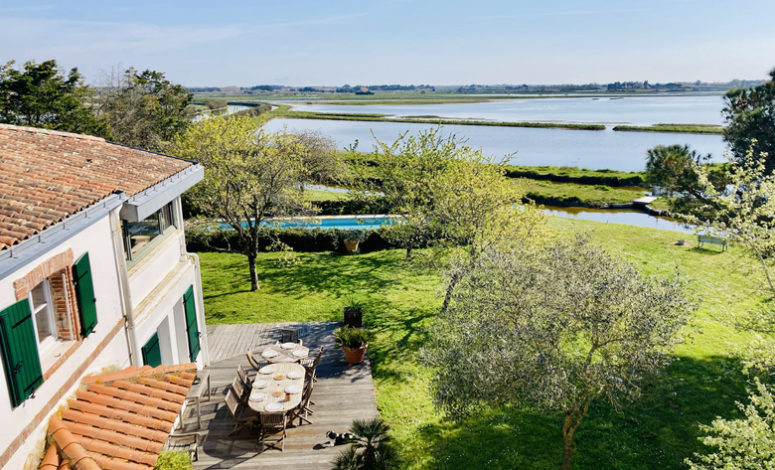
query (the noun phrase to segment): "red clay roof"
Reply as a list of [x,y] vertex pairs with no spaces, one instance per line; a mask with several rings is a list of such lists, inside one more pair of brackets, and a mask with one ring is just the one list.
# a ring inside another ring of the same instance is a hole
[[189,161],[109,142],[97,137],[41,129],[0,124],[0,251],[17,243],[120,190],[132,196],[182,171],[194,163]]
[[53,416],[50,421],[49,432],[52,442],[38,470],[72,469],[81,470],[152,470],[179,413],[195,377],[196,364],[190,363],[176,366],[144,367],[140,368],[133,366],[116,373],[85,377],[81,387],[60,416]]

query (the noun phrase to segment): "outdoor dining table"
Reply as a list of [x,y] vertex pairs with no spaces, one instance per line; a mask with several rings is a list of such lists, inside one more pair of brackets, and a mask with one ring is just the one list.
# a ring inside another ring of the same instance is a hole
[[298,362],[309,356],[309,348],[305,347],[298,343],[283,343],[268,346],[262,351],[261,356],[263,359],[270,363],[289,363]]
[[298,406],[301,402],[305,373],[304,367],[295,363],[286,362],[267,365],[260,369],[252,384],[248,402],[250,408],[260,413],[268,412],[272,413],[287,412]]

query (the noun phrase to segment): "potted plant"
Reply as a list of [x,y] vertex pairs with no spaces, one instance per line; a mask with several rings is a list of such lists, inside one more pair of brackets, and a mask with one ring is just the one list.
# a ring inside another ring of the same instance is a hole
[[334,336],[336,345],[342,348],[347,362],[350,365],[358,364],[363,362],[368,343],[373,336],[372,332],[364,328],[353,328],[349,326],[344,326],[334,330]]
[[362,316],[363,310],[361,305],[353,299],[351,297],[347,305],[343,307],[344,324],[349,327],[358,328],[362,327]]
[[342,237],[342,242],[346,252],[350,254],[356,253],[358,249],[360,241],[362,241],[364,237],[364,231],[357,229],[353,230],[347,230],[345,234]]

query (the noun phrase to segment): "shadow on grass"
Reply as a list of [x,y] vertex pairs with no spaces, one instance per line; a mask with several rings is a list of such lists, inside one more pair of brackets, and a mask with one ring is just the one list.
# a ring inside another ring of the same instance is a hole
[[[738,360],[716,356],[705,360],[682,358],[671,365],[661,377],[643,386],[643,395],[640,400],[627,404],[618,412],[609,404],[599,400],[593,404],[588,415],[576,434],[575,469],[625,468],[630,469],[685,469],[684,460],[703,448],[699,440],[698,423],[708,424],[717,416],[729,418],[739,416],[734,401],[746,401],[746,383]],[[434,459],[428,467],[434,469],[480,468],[497,469],[555,469],[560,467],[562,452],[562,415],[558,413],[542,414],[508,407],[495,410],[486,410],[462,422],[426,426],[419,431],[421,439],[430,443]]]
[[371,295],[390,289],[403,281],[392,271],[385,268],[386,263],[403,263],[407,266],[401,266],[402,270],[412,269],[411,263],[393,259],[387,256],[365,255],[346,256],[334,253],[311,256],[300,252],[300,263],[292,266],[280,267],[270,260],[262,260],[258,268],[263,283],[271,284],[272,289],[292,297],[307,294],[311,291],[331,293],[338,297],[346,298],[359,291]]

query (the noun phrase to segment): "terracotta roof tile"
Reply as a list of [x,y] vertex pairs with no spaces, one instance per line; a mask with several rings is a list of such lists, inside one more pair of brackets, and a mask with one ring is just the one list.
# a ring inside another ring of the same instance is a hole
[[132,196],[184,170],[193,164],[189,161],[109,142],[96,137],[25,127],[0,124],[0,251],[35,234],[117,191],[124,191],[127,195]]
[[152,470],[184,401],[195,375],[196,365],[191,363],[177,366],[143,367],[131,367],[119,372],[88,377],[81,382],[87,389],[76,391],[76,397],[68,402],[69,408],[62,411],[60,417],[51,417],[49,431],[53,442],[39,468],[48,470],[73,468],[77,470]]

